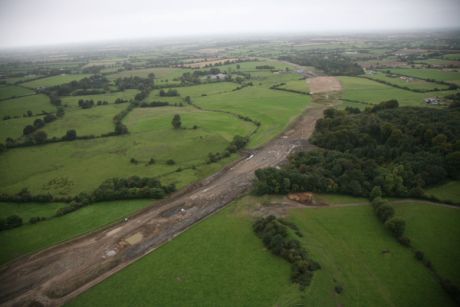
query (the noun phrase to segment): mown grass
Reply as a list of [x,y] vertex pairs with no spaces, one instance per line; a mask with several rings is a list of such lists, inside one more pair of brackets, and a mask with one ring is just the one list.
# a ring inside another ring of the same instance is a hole
[[232,112],[247,116],[262,123],[257,131],[251,138],[249,145],[252,148],[262,145],[283,131],[295,118],[299,116],[302,112],[310,103],[310,97],[305,95],[272,90],[258,86],[252,86],[240,90],[207,97],[198,97],[193,100],[196,104],[206,109],[221,110]]
[[460,257],[460,209],[419,203],[413,203],[409,202],[402,204],[400,203],[393,205],[397,216],[403,218],[406,222],[406,234],[411,240],[413,246],[424,253],[427,259],[432,262],[433,266],[443,278],[448,278],[458,286],[460,286],[460,263],[458,260]]
[[[73,195],[83,191],[90,192],[108,177],[126,177],[134,175],[154,177],[172,173],[170,180],[176,182],[179,186],[183,186],[215,170],[215,165],[200,165],[206,162],[208,152],[222,152],[228,145],[234,135],[247,135],[254,129],[254,125],[240,120],[229,114],[201,111],[191,107],[162,107],[160,108],[139,108],[132,111],[126,118],[125,123],[130,131],[128,135],[106,138],[59,143],[23,148],[11,149],[0,156],[0,166],[4,171],[4,175],[0,177],[0,192],[16,193],[24,187],[28,187],[32,193],[48,192],[59,195]],[[181,114],[184,129],[174,130],[171,123],[174,114]],[[186,172],[174,172],[179,168],[191,167],[195,165],[197,169]],[[236,155],[216,165],[220,166],[236,158]],[[176,160],[176,165],[165,165],[168,159]],[[145,165],[153,157],[157,163],[153,165]],[[131,158],[138,160],[138,164],[129,163]],[[101,109],[114,106],[95,107]],[[192,129],[195,124],[198,128]]]
[[50,103],[48,97],[42,94],[34,95],[16,98],[0,101],[0,117],[9,116],[13,117],[16,116],[23,116],[26,112],[30,110],[33,114],[37,114],[45,112],[55,112],[56,108]]
[[0,100],[6,99],[9,98],[22,96],[26,95],[30,95],[34,93],[32,90],[25,88],[13,85],[3,85],[5,86],[0,86]]
[[32,88],[49,87],[66,83],[68,83],[72,81],[77,81],[90,76],[90,74],[63,74],[61,75],[53,76],[34,80],[27,82],[20,84],[25,87]]
[[[342,85],[342,98],[352,100],[364,102],[370,104],[374,104],[393,99],[397,99],[402,106],[426,106],[424,99],[429,97],[438,96],[442,97],[457,92],[455,91],[441,91],[434,93],[418,93],[396,88],[367,79],[355,77],[338,77]],[[357,104],[355,105],[365,107],[365,104]]]
[[[95,230],[109,224],[120,220],[126,216],[130,215],[141,209],[153,204],[153,200],[130,200],[128,201],[117,201],[96,203],[88,206],[64,216],[55,218],[32,225],[28,224],[21,227],[0,232],[0,244],[2,247],[0,250],[0,265],[22,255],[40,250],[49,247],[58,243]],[[56,204],[36,204],[27,209],[29,213],[33,211],[37,211],[38,206],[56,206]],[[51,213],[52,208],[46,209]]]
[[[196,225],[178,237],[81,295],[68,305],[73,306],[86,306],[90,304],[101,306],[148,306],[182,305],[193,306],[411,306],[452,306],[451,302],[427,270],[414,260],[411,252],[400,245],[387,233],[375,217],[370,206],[311,209],[293,209],[287,219],[296,223],[303,234],[302,243],[312,257],[321,264],[322,269],[316,272],[310,285],[303,293],[289,281],[289,265],[280,258],[273,257],[251,230],[252,219],[252,209],[270,198],[244,197],[215,215]],[[335,294],[334,287],[339,284],[344,288],[341,295]],[[382,254],[383,249],[388,249],[390,253]]]
[[447,183],[427,189],[425,193],[430,196],[433,196],[442,201],[449,201],[453,202],[460,203],[460,181],[449,181]]

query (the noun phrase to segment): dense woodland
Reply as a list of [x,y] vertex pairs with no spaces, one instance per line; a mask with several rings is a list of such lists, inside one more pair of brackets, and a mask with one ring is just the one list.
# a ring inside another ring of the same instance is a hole
[[291,156],[287,166],[279,170],[272,168],[258,170],[256,174],[257,178],[256,190],[258,194],[273,193],[287,193],[293,191],[337,192],[359,196],[368,196],[374,186],[380,187],[384,195],[417,197],[423,195],[423,189],[450,179],[458,179],[460,175],[460,109],[436,109],[405,107],[397,107],[397,101],[388,101],[362,112],[349,108],[344,111],[329,109],[324,112],[325,117],[317,122],[312,142],[322,148],[311,152],[301,152]]

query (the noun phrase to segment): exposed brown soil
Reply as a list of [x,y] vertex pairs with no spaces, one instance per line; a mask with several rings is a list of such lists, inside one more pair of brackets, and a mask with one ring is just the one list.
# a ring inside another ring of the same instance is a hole
[[324,76],[325,77],[318,77],[307,79],[308,83],[309,83],[310,91],[311,94],[318,94],[323,93],[336,92],[341,91],[342,87],[340,82],[337,78]]
[[[313,105],[282,135],[261,148],[252,152],[232,165],[198,183],[194,184],[132,217],[126,222],[122,222],[91,234],[67,242],[26,257],[21,258],[0,269],[0,304],[6,306],[26,306],[35,301],[48,306],[60,305],[101,281],[172,239],[195,223],[221,208],[247,191],[250,187],[255,176],[254,171],[259,168],[280,165],[293,150],[299,148],[308,149],[314,147],[307,142],[312,133],[317,119],[321,118],[324,109],[330,105],[323,103]],[[330,80],[320,83],[322,92],[331,86],[330,90],[337,91],[338,81]]]

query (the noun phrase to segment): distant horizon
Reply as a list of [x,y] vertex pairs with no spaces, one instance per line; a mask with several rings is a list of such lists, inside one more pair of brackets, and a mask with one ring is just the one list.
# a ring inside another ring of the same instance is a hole
[[303,36],[306,39],[313,39],[323,37],[337,38],[340,36],[349,37],[365,35],[402,35],[440,33],[447,33],[460,32],[460,26],[456,27],[444,28],[395,29],[387,30],[383,29],[367,30],[321,31],[310,32],[306,31],[274,32],[245,32],[223,33],[209,33],[191,34],[187,35],[183,34],[174,34],[167,36],[122,37],[118,38],[108,38],[61,42],[53,42],[33,44],[13,45],[0,46],[0,51],[18,50],[22,50],[30,48],[39,49],[57,48],[84,47],[101,45],[106,44],[119,44],[121,45],[132,42],[139,43],[152,43],[169,44],[186,43],[191,40],[197,39],[202,40],[216,40],[216,42],[221,42],[227,40],[249,40],[280,38],[298,38]]
[[212,36],[245,35],[262,35],[262,33],[316,33],[387,32],[396,31],[400,32],[449,29],[460,29],[460,0],[388,0],[384,2],[376,0],[307,0],[286,0],[281,3],[275,0],[235,0],[230,3],[220,3],[210,0],[172,0],[165,2],[142,0],[132,0],[128,2],[120,0],[90,0],[70,1],[48,0],[33,1],[27,0],[0,0],[0,49],[6,48],[59,45],[106,41],[178,38]]

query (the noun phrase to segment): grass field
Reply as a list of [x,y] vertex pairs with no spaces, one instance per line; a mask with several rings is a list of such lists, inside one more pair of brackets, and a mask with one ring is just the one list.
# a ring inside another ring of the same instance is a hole
[[[234,89],[239,86],[238,84],[229,82],[218,82],[214,83],[210,83],[193,86],[187,87],[181,87],[177,89],[182,97],[190,96],[191,97],[199,97],[204,94],[209,96],[223,93],[232,91]],[[159,97],[160,101],[163,97]]]
[[460,71],[449,70],[431,69],[426,69],[398,68],[390,69],[391,72],[394,73],[410,76],[425,79],[432,79],[442,81],[446,81],[458,84],[460,85]]
[[444,184],[434,187],[430,188],[424,192],[428,195],[433,196],[441,200],[442,201],[450,201],[460,203],[460,181],[451,181]]
[[33,95],[0,101],[0,117],[2,118],[5,116],[23,116],[29,109],[34,114],[39,114],[45,112],[55,112],[56,108],[50,103],[48,97],[41,94],[36,94],[38,95]]
[[[452,306],[451,302],[426,270],[414,260],[410,251],[401,246],[384,230],[375,217],[370,206],[312,209],[295,209],[290,212],[289,219],[297,224],[304,235],[302,242],[312,258],[320,262],[322,269],[316,272],[310,286],[303,292],[289,282],[289,267],[287,263],[269,253],[251,230],[250,208],[264,202],[267,198],[244,197],[217,214],[194,226],[185,233],[86,292],[73,301],[69,306],[87,306],[91,304],[101,306],[163,305],[193,306]],[[334,287],[338,283],[345,289],[341,295],[334,294]],[[381,254],[382,249],[390,249],[390,254]]]
[[106,101],[109,103],[114,103],[115,100],[119,98],[126,100],[134,99],[134,96],[140,91],[133,89],[129,89],[124,91],[94,95],[74,96],[66,96],[62,98],[62,104],[74,107],[78,107],[78,102],[80,99],[87,100],[93,100],[96,104],[98,100],[99,101]]
[[7,137],[8,138],[17,139],[23,135],[23,130],[25,126],[32,124],[36,118],[37,117],[19,117],[21,118],[17,118],[6,120],[0,120],[0,143],[4,143]]
[[[230,142],[234,135],[247,135],[254,129],[254,125],[240,120],[229,114],[201,111],[191,107],[162,107],[160,108],[139,108],[132,111],[126,118],[125,123],[130,131],[128,135],[101,139],[83,140],[25,148],[11,149],[0,156],[0,166],[6,172],[0,178],[0,192],[14,193],[27,186],[33,193],[50,192],[54,194],[73,195],[82,191],[92,192],[104,179],[111,177],[126,177],[134,175],[153,177],[172,173],[169,179],[182,186],[209,174],[222,164],[205,165],[194,170],[175,173],[176,168],[198,166],[206,161],[209,152],[222,152]],[[181,114],[183,126],[189,129],[173,130],[171,123],[174,114]],[[174,159],[177,164],[172,166],[164,164],[167,159]],[[154,165],[144,165],[152,157],[158,162]],[[140,160],[138,165],[130,163],[131,157]],[[114,106],[102,106],[90,111],[101,110]],[[191,128],[195,125],[199,127],[195,130]],[[227,159],[221,163],[229,163]]]
[[290,122],[300,115],[305,108],[309,105],[310,97],[293,93],[277,91],[262,87],[256,86],[252,86],[236,91],[208,97],[200,97],[193,99],[196,104],[206,109],[221,110],[228,111],[248,116],[255,120],[259,121],[261,124],[256,134],[251,137],[249,147],[253,148],[261,145],[268,141],[284,130]]
[[65,135],[67,130],[74,128],[79,136],[92,135],[98,136],[105,133],[111,132],[115,129],[112,120],[115,115],[126,108],[128,104],[113,104],[111,105],[96,106],[89,109],[77,109],[66,111],[64,117],[58,119],[46,125],[42,130],[46,132],[49,138],[54,137],[61,137]]
[[[233,205],[210,218],[194,226],[182,235],[85,293],[69,304],[69,306],[86,306],[90,304],[100,306],[231,306],[288,306],[292,296],[296,296],[299,290],[289,282],[290,267],[287,262],[273,256],[263,247],[262,243],[252,232],[251,221],[248,217],[238,213],[237,206]],[[136,296],[135,293],[144,293]]]
[[[441,97],[457,92],[455,91],[441,91],[434,93],[418,93],[396,88],[363,78],[351,77],[338,77],[343,87],[342,94],[342,98],[375,104],[384,101],[393,99],[397,99],[402,106],[426,106],[424,99],[430,97],[437,96]],[[365,107],[365,104],[357,104],[353,106]]]
[[377,73],[367,76],[372,79],[384,81],[398,86],[405,87],[416,90],[432,90],[436,89],[447,90],[449,86],[430,82],[428,82],[423,80],[415,79],[408,81],[402,80],[399,76],[395,77],[391,77],[384,73]]
[[62,84],[71,82],[72,81],[77,81],[90,76],[90,74],[62,74],[64,75],[60,75],[43,78],[23,83],[20,85],[30,88],[32,88],[49,87]]
[[25,88],[13,85],[3,85],[5,86],[0,86],[0,100],[17,97],[21,96],[30,95],[34,93],[32,90]]
[[191,69],[177,68],[170,68],[162,67],[160,68],[147,68],[143,69],[127,70],[107,75],[110,80],[115,80],[119,78],[124,78],[132,76],[136,76],[144,78],[148,77],[149,74],[152,73],[155,75],[155,79],[158,79],[160,82],[165,80],[172,81],[172,79],[180,77],[184,72],[188,72],[192,71]]
[[[314,210],[296,209],[291,211],[290,219],[300,227],[304,235],[302,241],[308,249],[312,257],[320,262],[323,269],[316,274],[311,286],[306,290],[304,302],[306,306],[446,306],[452,305],[449,299],[428,271],[415,260],[411,252],[397,243],[385,230],[376,218],[370,205],[369,206],[349,207],[327,208]],[[342,295],[334,295],[334,288],[336,284],[334,280],[344,288]],[[382,254],[382,250],[389,250],[389,253]]]
[[0,202],[0,218],[5,218],[11,215],[18,215],[23,219],[23,223],[27,223],[31,217],[50,217],[54,215],[57,209],[58,209],[67,205],[63,203],[20,203]]
[[[127,201],[117,201],[96,203],[64,216],[45,221],[32,225],[24,225],[18,228],[13,229],[0,232],[0,245],[3,247],[0,250],[0,265],[22,255],[46,248],[63,241],[68,240],[76,236],[93,231],[103,226],[120,220],[126,216],[130,215],[141,209],[153,204],[153,200],[131,200]],[[51,206],[45,210],[50,214],[56,207],[56,204],[31,204],[29,208],[23,208],[17,212],[24,215],[31,215],[38,211],[45,212],[44,206]]]
[[300,91],[305,93],[309,93],[309,86],[306,80],[292,80],[294,81],[289,81],[284,85],[280,87],[283,88],[291,90]]
[[396,215],[402,217],[406,222],[406,234],[411,240],[413,245],[416,249],[421,250],[432,263],[434,267],[443,278],[448,278],[460,287],[460,264],[458,260],[460,256],[460,209],[436,206],[425,204],[407,202],[407,204],[400,204],[394,205]]

